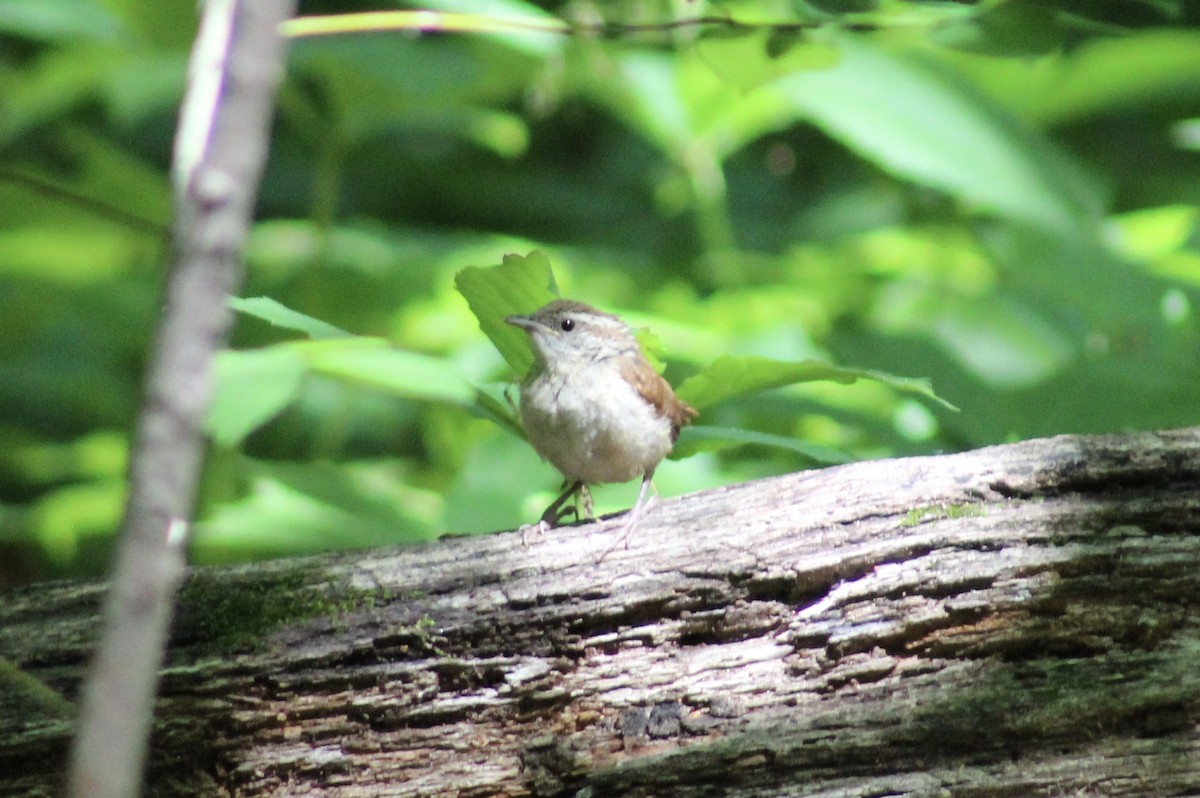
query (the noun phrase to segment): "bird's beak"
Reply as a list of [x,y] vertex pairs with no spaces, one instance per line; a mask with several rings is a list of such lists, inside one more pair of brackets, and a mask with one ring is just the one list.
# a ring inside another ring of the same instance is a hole
[[528,331],[538,329],[541,325],[529,316],[517,315],[506,317],[505,322],[511,325],[523,328]]

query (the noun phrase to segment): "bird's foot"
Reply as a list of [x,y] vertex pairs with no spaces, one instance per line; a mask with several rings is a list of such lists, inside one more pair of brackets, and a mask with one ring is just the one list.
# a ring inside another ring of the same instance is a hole
[[546,533],[551,527],[544,518],[533,524],[524,524],[519,528],[520,538],[522,548],[528,547],[528,538],[531,536],[540,536]]
[[562,525],[568,518],[579,519],[578,509],[572,506],[563,508],[551,506],[545,512],[537,524],[547,529],[554,528]]

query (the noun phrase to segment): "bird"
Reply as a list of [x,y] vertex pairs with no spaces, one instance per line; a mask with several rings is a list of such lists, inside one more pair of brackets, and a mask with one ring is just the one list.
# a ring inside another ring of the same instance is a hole
[[577,508],[562,510],[563,504],[577,494],[582,495],[587,516],[592,518],[592,503],[588,486],[642,479],[638,499],[629,512],[622,537],[625,541],[648,505],[646,494],[656,468],[673,447],[682,427],[699,415],[695,409],[677,397],[671,386],[651,365],[629,326],[618,317],[576,300],[557,299],[528,315],[509,315],[505,321],[526,331],[532,344],[534,363],[520,384],[519,414],[523,431],[535,450],[564,476],[565,491],[545,510],[538,525],[545,530],[558,525],[570,514],[580,517]]

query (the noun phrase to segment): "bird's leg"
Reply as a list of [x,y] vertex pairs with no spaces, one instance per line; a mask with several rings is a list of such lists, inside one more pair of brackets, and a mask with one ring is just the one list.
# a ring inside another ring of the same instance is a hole
[[655,496],[647,497],[647,491],[652,485],[653,470],[644,474],[638,498],[628,513],[620,531],[616,542],[600,556],[601,561],[621,544],[628,550],[631,534],[645,512],[655,502]]
[[557,527],[565,516],[573,512],[578,519],[578,508],[561,509],[563,504],[581,491],[586,491],[586,485],[581,481],[577,480],[570,483],[566,489],[546,510],[542,515],[540,523],[549,528]]
[[655,502],[655,495],[647,496],[647,490],[651,487],[653,472],[649,471],[644,475],[637,500],[629,512],[622,534],[624,548],[629,548],[629,539],[635,527],[645,512]]
[[559,526],[564,518],[572,514],[578,519],[579,515],[578,508],[574,506],[563,509],[563,504],[581,491],[587,492],[587,487],[580,480],[569,484],[565,481],[566,489],[545,511],[536,524],[525,524],[520,529],[522,547],[526,546],[528,542],[528,534],[533,533],[539,535],[544,533],[550,529]]

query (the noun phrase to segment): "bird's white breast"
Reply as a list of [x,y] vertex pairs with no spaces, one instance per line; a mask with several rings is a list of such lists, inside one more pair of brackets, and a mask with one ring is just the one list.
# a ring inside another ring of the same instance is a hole
[[588,484],[624,482],[652,471],[672,448],[671,423],[629,385],[614,368],[601,362],[568,375],[548,370],[522,387],[520,414],[525,433],[536,450],[569,480],[581,480]]

